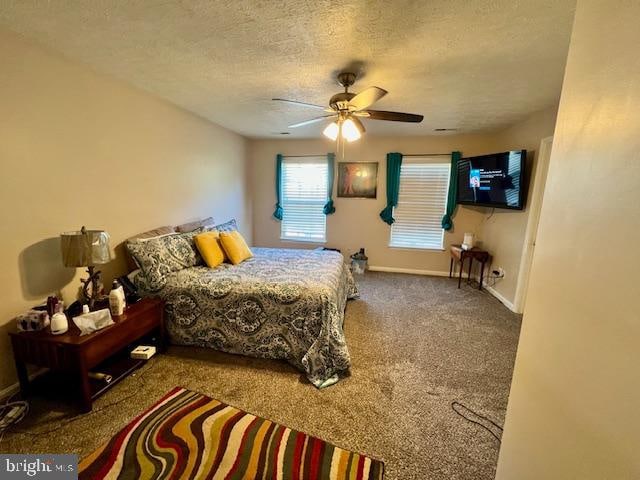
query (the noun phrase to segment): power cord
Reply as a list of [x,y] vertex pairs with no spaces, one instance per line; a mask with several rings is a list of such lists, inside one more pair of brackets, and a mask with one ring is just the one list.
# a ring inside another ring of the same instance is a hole
[[[497,270],[491,270],[487,276],[485,277],[486,279],[486,284],[491,287],[495,286],[498,280],[504,278],[504,274],[496,274]],[[488,283],[491,282],[490,284]]]
[[475,235],[476,235],[476,233],[481,226],[490,219],[494,216],[496,208],[492,208],[491,212],[488,216],[483,214],[479,222],[469,231]]
[[[451,401],[451,407],[454,412],[466,420],[479,426],[486,430],[501,443],[501,439],[503,428],[499,425],[490,419],[484,416],[479,414],[471,409],[465,405],[457,401]],[[481,419],[493,426],[499,433],[498,435],[493,429],[479,421],[473,419],[463,413],[463,411],[469,412],[473,416],[477,418]],[[459,406],[459,409],[455,408]]]
[[18,401],[10,401],[16,395],[11,395],[4,404],[0,406],[0,442],[2,442],[5,434],[9,428],[23,420],[29,411],[29,406],[28,402],[20,400]]
[[[12,432],[18,433],[30,436],[36,436],[49,434],[57,431],[67,425],[79,420],[108,409],[132,398],[138,394],[146,385],[143,376],[153,369],[153,366],[149,366],[142,370],[138,373],[137,378],[140,385],[133,393],[123,398],[87,413],[75,416],[66,421],[61,423],[57,426],[48,430],[34,432],[25,430],[12,429]],[[4,434],[4,430],[0,434],[0,442],[2,442]],[[33,426],[38,428],[38,423]],[[26,412],[20,419],[21,420],[26,414]],[[28,406],[27,402],[22,402],[27,404],[27,409],[28,411]],[[12,423],[15,425],[16,422]],[[134,376],[135,374],[130,375]]]

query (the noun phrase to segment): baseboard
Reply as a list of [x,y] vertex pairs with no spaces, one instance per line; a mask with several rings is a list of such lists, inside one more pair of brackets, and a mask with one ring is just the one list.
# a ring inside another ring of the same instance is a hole
[[438,271],[415,269],[402,268],[379,266],[369,266],[368,269],[372,271],[386,272],[391,273],[401,273],[418,275],[435,276],[444,276],[449,277],[449,271]]
[[[395,273],[399,273],[430,276],[449,277],[449,271],[437,271],[417,269],[400,268],[380,266],[369,266],[368,269],[372,271]],[[515,313],[521,313],[516,311],[514,304],[506,298],[494,288],[488,285],[485,279],[483,283],[483,288],[507,307],[507,308]],[[475,276],[476,281],[479,281],[479,277]]]
[[[0,391],[0,401],[3,401],[16,393],[20,390],[19,383],[15,381],[15,383],[6,387]],[[45,368],[41,368],[34,372],[29,375],[29,380],[31,381],[37,377],[48,371],[49,370]]]
[[484,289],[496,298],[502,303],[510,310],[515,313],[521,313],[517,312],[513,303],[507,299],[493,287],[486,284],[486,282],[483,282],[483,289]]

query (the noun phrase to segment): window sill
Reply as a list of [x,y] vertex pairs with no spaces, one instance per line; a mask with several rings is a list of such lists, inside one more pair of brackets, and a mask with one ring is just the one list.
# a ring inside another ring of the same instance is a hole
[[439,248],[427,247],[415,247],[401,246],[403,247],[389,245],[388,247],[395,250],[404,250],[413,251],[420,250],[418,251],[439,252],[443,252],[447,250],[443,247]]
[[309,239],[291,238],[280,237],[280,240],[284,242],[304,243],[315,244],[325,244],[327,239],[323,240]]

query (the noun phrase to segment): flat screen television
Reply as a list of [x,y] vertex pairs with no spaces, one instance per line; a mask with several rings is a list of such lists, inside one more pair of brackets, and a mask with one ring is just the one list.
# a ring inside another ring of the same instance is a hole
[[463,158],[458,162],[458,184],[456,200],[458,204],[521,210],[524,208],[524,174],[526,159],[526,150],[519,150],[473,157]]

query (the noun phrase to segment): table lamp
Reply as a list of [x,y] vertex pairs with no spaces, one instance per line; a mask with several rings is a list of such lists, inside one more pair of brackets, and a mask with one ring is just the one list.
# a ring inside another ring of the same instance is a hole
[[[95,265],[108,263],[111,259],[111,255],[109,247],[109,236],[104,230],[88,230],[83,226],[80,231],[66,232],[61,234],[61,247],[63,263],[67,267],[87,267],[89,278],[80,280],[83,284],[82,293],[84,300],[88,301],[90,309],[93,309],[96,301],[99,297],[99,281],[101,272],[95,270]],[[89,287],[92,288],[89,294]]]

